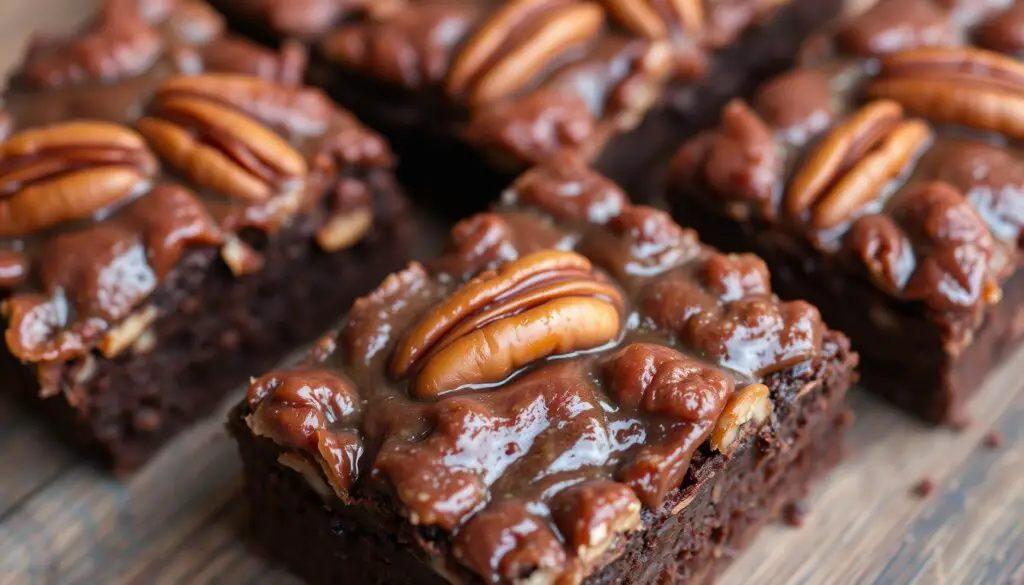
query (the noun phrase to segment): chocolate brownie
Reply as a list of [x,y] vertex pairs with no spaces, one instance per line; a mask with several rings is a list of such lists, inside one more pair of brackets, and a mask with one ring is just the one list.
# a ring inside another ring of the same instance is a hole
[[114,0],[79,33],[66,38],[35,41],[8,89],[0,132],[0,318],[5,340],[0,351],[0,374],[5,389],[42,408],[55,429],[120,473],[133,470],[179,429],[206,414],[256,367],[269,367],[286,352],[317,337],[378,279],[405,263],[409,228],[388,145],[317,90],[301,86],[303,60],[294,48],[275,53],[242,40],[220,38],[219,16],[196,2],[185,2],[159,14],[131,9],[140,5]]
[[644,0],[512,0],[340,1],[336,0],[212,0],[237,29],[262,40],[302,39],[314,47],[310,80],[388,136],[403,159],[398,173],[435,206],[459,213],[481,210],[526,166],[544,161],[568,148],[639,197],[652,192],[676,144],[712,123],[727,98],[751,91],[757,82],[789,65],[801,39],[840,11],[843,0],[671,0],[661,3]]
[[800,66],[764,84],[749,105],[738,100],[725,107],[721,125],[686,144],[674,160],[669,198],[678,218],[724,249],[754,251],[770,263],[780,295],[804,297],[819,306],[829,322],[847,332],[865,359],[864,386],[930,422],[962,423],[964,405],[993,367],[1024,336],[1024,277],[1019,270],[1024,222],[1024,162],[1019,145],[1024,136],[1024,66],[1018,58],[1024,49],[1024,3],[914,0],[884,0],[869,11],[822,32],[803,49]]
[[630,204],[621,190],[567,153],[521,177],[492,212],[472,216],[454,227],[446,254],[389,276],[376,290],[356,302],[341,332],[323,337],[300,364],[256,378],[228,423],[240,446],[255,538],[263,551],[312,583],[708,583],[765,523],[805,496],[809,486],[838,460],[850,415],[843,399],[858,360],[843,335],[826,327],[815,308],[803,301],[782,302],[771,291],[767,266],[755,255],[725,255],[701,244],[693,231],[677,226],[664,211]]

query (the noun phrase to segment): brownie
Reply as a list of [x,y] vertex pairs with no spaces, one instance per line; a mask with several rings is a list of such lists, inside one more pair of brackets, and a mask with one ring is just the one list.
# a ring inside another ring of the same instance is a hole
[[7,90],[0,141],[0,314],[5,341],[0,349],[0,374],[5,390],[40,408],[56,431],[118,473],[133,471],[178,430],[208,413],[255,368],[267,368],[289,351],[317,337],[342,315],[352,301],[406,261],[410,227],[386,142],[329,101],[321,91],[300,85],[304,57],[295,46],[276,53],[240,39],[221,38],[220,16],[196,2],[184,2],[165,12],[139,11],[137,3],[113,0],[79,32],[66,37],[35,40]]
[[494,209],[457,223],[443,255],[388,276],[376,290],[356,302],[340,332],[322,337],[300,364],[255,378],[244,401],[230,415],[229,427],[239,442],[254,539],[263,552],[312,583],[708,583],[756,533],[758,528],[804,498],[811,484],[838,461],[851,416],[843,400],[858,361],[845,336],[825,326],[816,308],[803,301],[781,302],[771,291],[766,264],[753,254],[724,255],[700,243],[695,232],[676,225],[666,212],[629,203],[622,190],[568,152],[520,177]]
[[1024,277],[1018,270],[1024,222],[1024,162],[1019,145],[1024,135],[1024,38],[1024,3],[914,0],[884,0],[866,12],[820,32],[801,52],[801,65],[761,86],[750,104],[737,100],[725,107],[720,125],[685,144],[674,159],[668,197],[679,221],[697,228],[708,241],[728,250],[754,251],[770,264],[779,295],[804,297],[818,306],[830,323],[847,333],[864,358],[864,386],[928,422],[964,423],[964,405],[998,361],[1017,345],[1024,331]]
[[505,3],[487,0],[364,1],[308,0],[211,0],[238,30],[267,42],[299,38],[313,47],[311,81],[387,136],[403,159],[398,175],[433,206],[460,215],[481,210],[526,166],[545,161],[565,148],[574,151],[640,199],[653,192],[677,143],[712,123],[727,98],[752,91],[758,81],[789,66],[799,43],[808,33],[841,11],[843,0],[671,0],[663,4],[646,0],[511,0]]

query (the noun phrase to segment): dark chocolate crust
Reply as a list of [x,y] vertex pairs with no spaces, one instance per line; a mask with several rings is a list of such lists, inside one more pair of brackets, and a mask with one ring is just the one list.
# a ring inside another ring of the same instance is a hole
[[[728,462],[707,452],[698,452],[682,488],[657,510],[644,510],[646,530],[633,535],[626,546],[627,553],[586,580],[587,585],[685,583],[689,585],[709,584],[750,541],[765,523],[779,518],[788,506],[799,504],[814,483],[839,461],[842,455],[845,432],[853,418],[843,400],[853,372],[847,340],[833,334],[826,343],[832,354],[819,374],[823,383],[801,396],[794,396],[795,388],[783,390],[791,380],[781,375],[772,385],[776,401],[777,423],[768,434],[748,437]],[[429,585],[449,583],[431,568],[430,561],[413,543],[416,529],[383,502],[353,506],[331,507],[300,474],[277,463],[283,450],[272,441],[253,435],[244,419],[248,409],[242,404],[230,416],[229,429],[237,440],[244,466],[245,494],[250,510],[250,541],[267,557],[280,563],[312,585],[413,583]],[[674,513],[674,508],[686,499],[690,502]]]
[[324,220],[323,212],[303,213],[287,228],[270,235],[254,232],[243,234],[250,245],[265,257],[264,269],[241,278],[232,274],[213,248],[189,251],[150,298],[162,315],[152,324],[153,348],[144,353],[129,351],[109,360],[95,352],[87,358],[68,362],[51,374],[60,393],[42,398],[34,366],[19,363],[7,350],[0,352],[0,377],[13,382],[4,389],[20,396],[33,408],[43,411],[45,422],[64,439],[116,473],[125,475],[139,467],[164,443],[182,429],[211,413],[231,390],[247,380],[251,372],[267,368],[291,350],[317,337],[375,282],[405,261],[413,231],[412,220],[406,216],[405,202],[390,173],[375,170],[365,179],[373,188],[375,223],[363,240],[353,247],[333,254],[319,249],[313,236]]
[[[707,52],[706,71],[695,79],[669,79],[635,128],[614,131],[601,148],[589,154],[593,167],[627,189],[636,201],[651,201],[663,185],[665,166],[678,143],[716,122],[721,106],[731,97],[749,94],[759,82],[791,65],[799,45],[808,34],[841,13],[843,0],[793,0],[782,4],[766,17],[747,24],[731,42]],[[329,60],[315,50],[310,59],[309,82],[326,90],[336,100],[387,137],[400,157],[399,176],[413,195],[428,201],[434,208],[457,217],[486,208],[496,194],[530,163],[544,162],[551,154],[545,152],[525,162],[462,133],[465,113],[433,87],[409,89]],[[245,6],[248,0],[214,0],[210,3],[226,15],[229,26],[255,39],[274,44],[287,37]],[[343,30],[349,20],[337,25]]]

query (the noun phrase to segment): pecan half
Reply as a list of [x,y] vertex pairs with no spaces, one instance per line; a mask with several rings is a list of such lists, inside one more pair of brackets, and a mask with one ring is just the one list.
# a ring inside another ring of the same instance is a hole
[[1024,65],[1017,59],[982,49],[961,47],[957,48],[924,48],[905,51],[885,57],[882,61],[881,75],[865,89],[870,97],[894,100],[902,105],[907,111],[935,121],[960,124],[981,130],[997,132],[1016,138],[1024,138]]
[[604,4],[612,15],[627,28],[636,33],[655,40],[668,38],[672,33],[680,29],[684,31],[699,32],[704,28],[706,19],[702,0],[602,0]]
[[[201,93],[171,93],[158,96],[149,114],[138,121],[137,128],[149,141],[156,152],[171,163],[194,183],[246,201],[261,202],[274,196],[297,192],[304,187],[308,169],[305,158],[282,137],[246,113]],[[175,89],[180,82],[173,81],[167,87]]]
[[158,170],[157,162],[140,135],[125,127],[110,123],[81,121],[22,131],[0,145],[0,236],[21,236],[65,222],[88,218],[111,206],[147,189]]
[[601,6],[593,2],[570,0],[514,0],[499,8],[493,15],[469,41],[453,61],[447,81],[447,90],[453,95],[465,97],[471,105],[495,100],[515,92],[560,57],[592,39],[604,24],[604,14]]
[[305,135],[318,135],[324,133],[336,110],[328,98],[318,90],[283,82],[275,82],[261,77],[239,74],[220,73],[200,75],[173,77],[162,85],[157,95],[158,100],[172,97],[201,98],[233,107],[274,128]]
[[405,336],[398,346],[392,362],[392,375],[397,378],[405,377],[419,362],[425,362],[413,386],[413,392],[420,397],[434,396],[468,385],[498,382],[525,365],[548,356],[594,348],[615,339],[620,327],[622,300],[619,290],[594,275],[589,260],[575,253],[545,250],[524,257],[476,277],[427,314],[425,318]]
[[932,130],[921,120],[904,120],[901,107],[895,102],[882,100],[869,103],[836,127],[823,138],[791,181],[786,197],[787,212],[794,218],[801,218],[809,212],[810,224],[816,228],[829,228],[849,219],[853,213],[879,196],[888,182],[903,171],[930,142]]

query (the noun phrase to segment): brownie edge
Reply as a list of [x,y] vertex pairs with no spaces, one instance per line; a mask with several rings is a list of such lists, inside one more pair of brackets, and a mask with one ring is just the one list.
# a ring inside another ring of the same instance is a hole
[[[589,585],[617,583],[698,585],[710,583],[728,566],[729,561],[752,541],[763,524],[779,519],[789,506],[802,503],[815,482],[836,465],[843,455],[845,433],[854,418],[843,398],[855,378],[856,357],[844,336],[832,332],[827,343],[834,352],[819,373],[821,384],[777,410],[778,421],[770,433],[748,437],[727,463],[721,456],[705,456],[695,462],[687,479],[700,478],[677,492],[658,509],[645,511],[646,530],[633,534],[623,555],[584,581]],[[412,543],[419,539],[412,527],[384,502],[354,506],[333,506],[314,490],[302,474],[279,463],[286,451],[269,439],[254,435],[246,423],[247,407],[242,403],[231,412],[227,426],[237,441],[243,463],[244,493],[250,513],[248,537],[260,553],[314,585],[377,585],[406,583],[445,585],[451,583],[434,569],[442,561],[418,554]],[[785,375],[775,382],[773,394],[800,393]]]
[[[659,209],[631,204],[623,191],[568,153],[521,176],[492,211],[468,218],[454,227],[444,254],[388,276],[376,290],[356,302],[340,332],[323,337],[300,363],[255,377],[231,424],[246,460],[264,460],[278,472],[247,461],[253,513],[269,557],[283,560],[314,583],[340,581],[362,572],[363,583],[422,582],[489,583],[493,585],[700,582],[714,574],[765,522],[806,493],[811,480],[837,461],[849,416],[842,401],[859,359],[843,334],[829,328],[812,305],[775,296],[765,262],[755,256],[721,254]],[[282,530],[306,531],[320,521],[320,533],[307,538]]]

